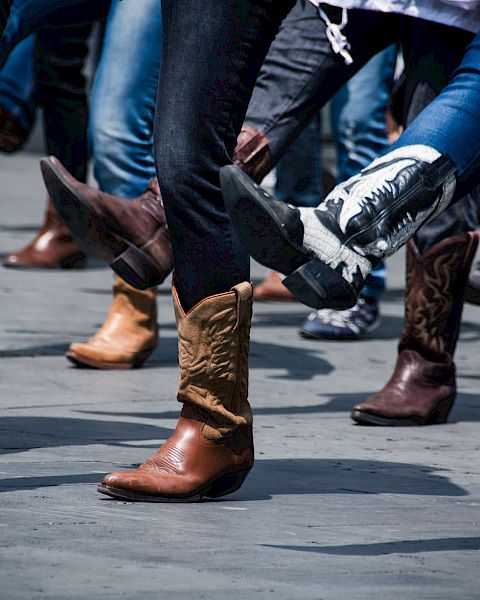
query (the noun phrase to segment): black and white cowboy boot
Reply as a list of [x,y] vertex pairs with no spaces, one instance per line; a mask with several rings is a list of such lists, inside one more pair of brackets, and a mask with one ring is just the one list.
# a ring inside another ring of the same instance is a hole
[[220,172],[222,191],[230,218],[242,241],[254,259],[262,264],[287,276],[283,282],[299,301],[315,308],[348,308],[354,305],[367,276],[381,259],[394,253],[409,240],[420,226],[444,210],[449,204],[455,189],[455,166],[447,155],[422,144],[398,148],[375,160],[359,174],[340,184],[315,208],[296,208],[275,199],[257,185],[236,166],[224,166]]

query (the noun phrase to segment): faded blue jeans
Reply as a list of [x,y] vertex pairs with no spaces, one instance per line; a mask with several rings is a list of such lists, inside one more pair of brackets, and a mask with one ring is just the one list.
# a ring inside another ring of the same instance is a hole
[[35,46],[35,35],[31,35],[15,47],[4,66],[0,71],[0,105],[6,109],[13,117],[26,136],[30,132],[34,122],[36,109],[36,103],[33,98],[35,87],[34,60]]
[[102,53],[95,78],[91,104],[90,138],[95,177],[102,191],[131,199],[143,192],[147,184],[156,174],[153,153],[153,127],[156,93],[161,56],[162,38],[161,0],[123,0],[112,2],[107,21]]

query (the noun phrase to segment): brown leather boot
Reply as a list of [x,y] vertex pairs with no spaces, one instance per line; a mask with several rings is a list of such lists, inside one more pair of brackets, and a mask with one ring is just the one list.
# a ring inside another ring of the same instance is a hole
[[155,502],[176,501],[196,501],[202,498],[223,496],[237,490],[242,484],[253,464],[254,456],[252,430],[252,415],[248,400],[248,360],[252,297],[251,284],[245,282],[236,286],[229,292],[208,297],[185,313],[174,289],[174,300],[179,338],[180,383],[177,398],[184,404],[175,432],[161,448],[135,471],[112,473],[103,478],[97,491],[120,499]]
[[158,339],[156,288],[142,291],[132,287],[117,276],[113,288],[113,300],[107,317],[104,323],[97,333],[87,342],[71,344],[66,356],[75,365],[107,370],[139,368],[155,349]]
[[27,138],[27,136],[10,112],[0,105],[0,151],[7,153],[12,153],[20,150],[25,143]]
[[261,301],[297,301],[293,295],[282,283],[283,277],[277,272],[271,271],[261,283],[254,288],[254,299]]
[[233,162],[258,183],[266,176],[272,167],[271,162],[271,156],[268,137],[262,131],[256,130],[248,125],[244,125],[237,139],[237,145],[234,151],[233,158]]
[[51,201],[49,199],[43,224],[33,240],[21,250],[8,254],[3,261],[4,267],[19,268],[83,268],[86,263],[86,257],[79,247],[73,240],[72,235],[68,228],[61,220]]
[[128,200],[109,195],[76,180],[55,157],[48,157],[40,161],[44,181],[57,210],[79,240],[89,251],[111,261],[111,267],[119,276],[137,289],[145,289],[162,283],[173,268],[172,250],[163,206],[157,180],[153,180],[141,196],[132,200]]
[[352,420],[362,424],[399,426],[439,424],[446,421],[456,395],[455,365],[453,359],[463,307],[463,297],[468,275],[478,242],[478,237],[473,233],[448,239],[434,246],[424,256],[420,254],[411,240],[407,247],[407,283],[404,328],[400,339],[398,359],[393,375],[383,389],[352,409]]

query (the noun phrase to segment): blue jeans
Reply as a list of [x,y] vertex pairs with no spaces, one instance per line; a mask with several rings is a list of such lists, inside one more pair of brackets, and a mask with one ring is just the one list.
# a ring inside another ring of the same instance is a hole
[[147,184],[155,175],[155,167],[153,155],[153,125],[156,93],[161,56],[162,32],[161,0],[124,0],[112,3],[108,16],[102,54],[99,63],[92,93],[90,135],[95,177],[102,191],[128,198],[132,198],[143,192]]
[[480,184],[480,35],[479,33],[468,47],[460,66],[455,71],[449,83],[435,100],[411,123],[409,127],[396,143],[395,148],[413,144],[425,144],[448,154],[457,167],[457,185],[453,202],[457,200]]
[[35,44],[35,36],[31,35],[20,43],[12,52],[0,73],[0,105],[6,109],[13,117],[26,136],[30,131],[35,119],[36,104],[33,98],[35,87],[34,62]]

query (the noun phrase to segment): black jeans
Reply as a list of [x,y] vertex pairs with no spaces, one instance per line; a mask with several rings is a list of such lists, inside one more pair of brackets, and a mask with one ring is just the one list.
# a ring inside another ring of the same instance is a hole
[[91,29],[89,24],[80,26],[49,30],[41,30],[36,34],[34,103],[43,109],[44,132],[48,154],[57,156],[74,176],[82,181],[86,181],[88,157],[87,127],[88,123],[88,107],[85,78],[83,74],[83,69],[88,50],[87,42]]
[[164,0],[162,4],[163,20],[163,53],[158,92],[154,133],[156,165],[173,247],[175,266],[175,282],[183,307],[187,309],[206,296],[226,291],[238,283],[249,279],[249,256],[235,237],[225,210],[219,183],[219,168],[230,163],[234,148],[261,65],[281,22],[294,4],[294,0]]
[[[298,2],[283,23],[263,66],[247,112],[246,123],[267,134],[272,155],[272,164],[276,163],[306,124],[343,84],[376,53],[394,43],[400,43],[404,55],[406,72],[403,123],[405,127],[437,96],[461,61],[466,47],[474,37],[472,33],[435,23],[400,15],[357,10],[348,10],[348,24],[344,31],[352,47],[353,65],[347,65],[332,50],[326,34],[326,28],[315,7],[309,3]],[[437,218],[423,226],[415,235],[414,239],[420,251],[424,251],[442,239],[475,229],[478,193],[473,193],[449,208]],[[326,9],[335,23],[340,21],[340,10],[331,8]]]

